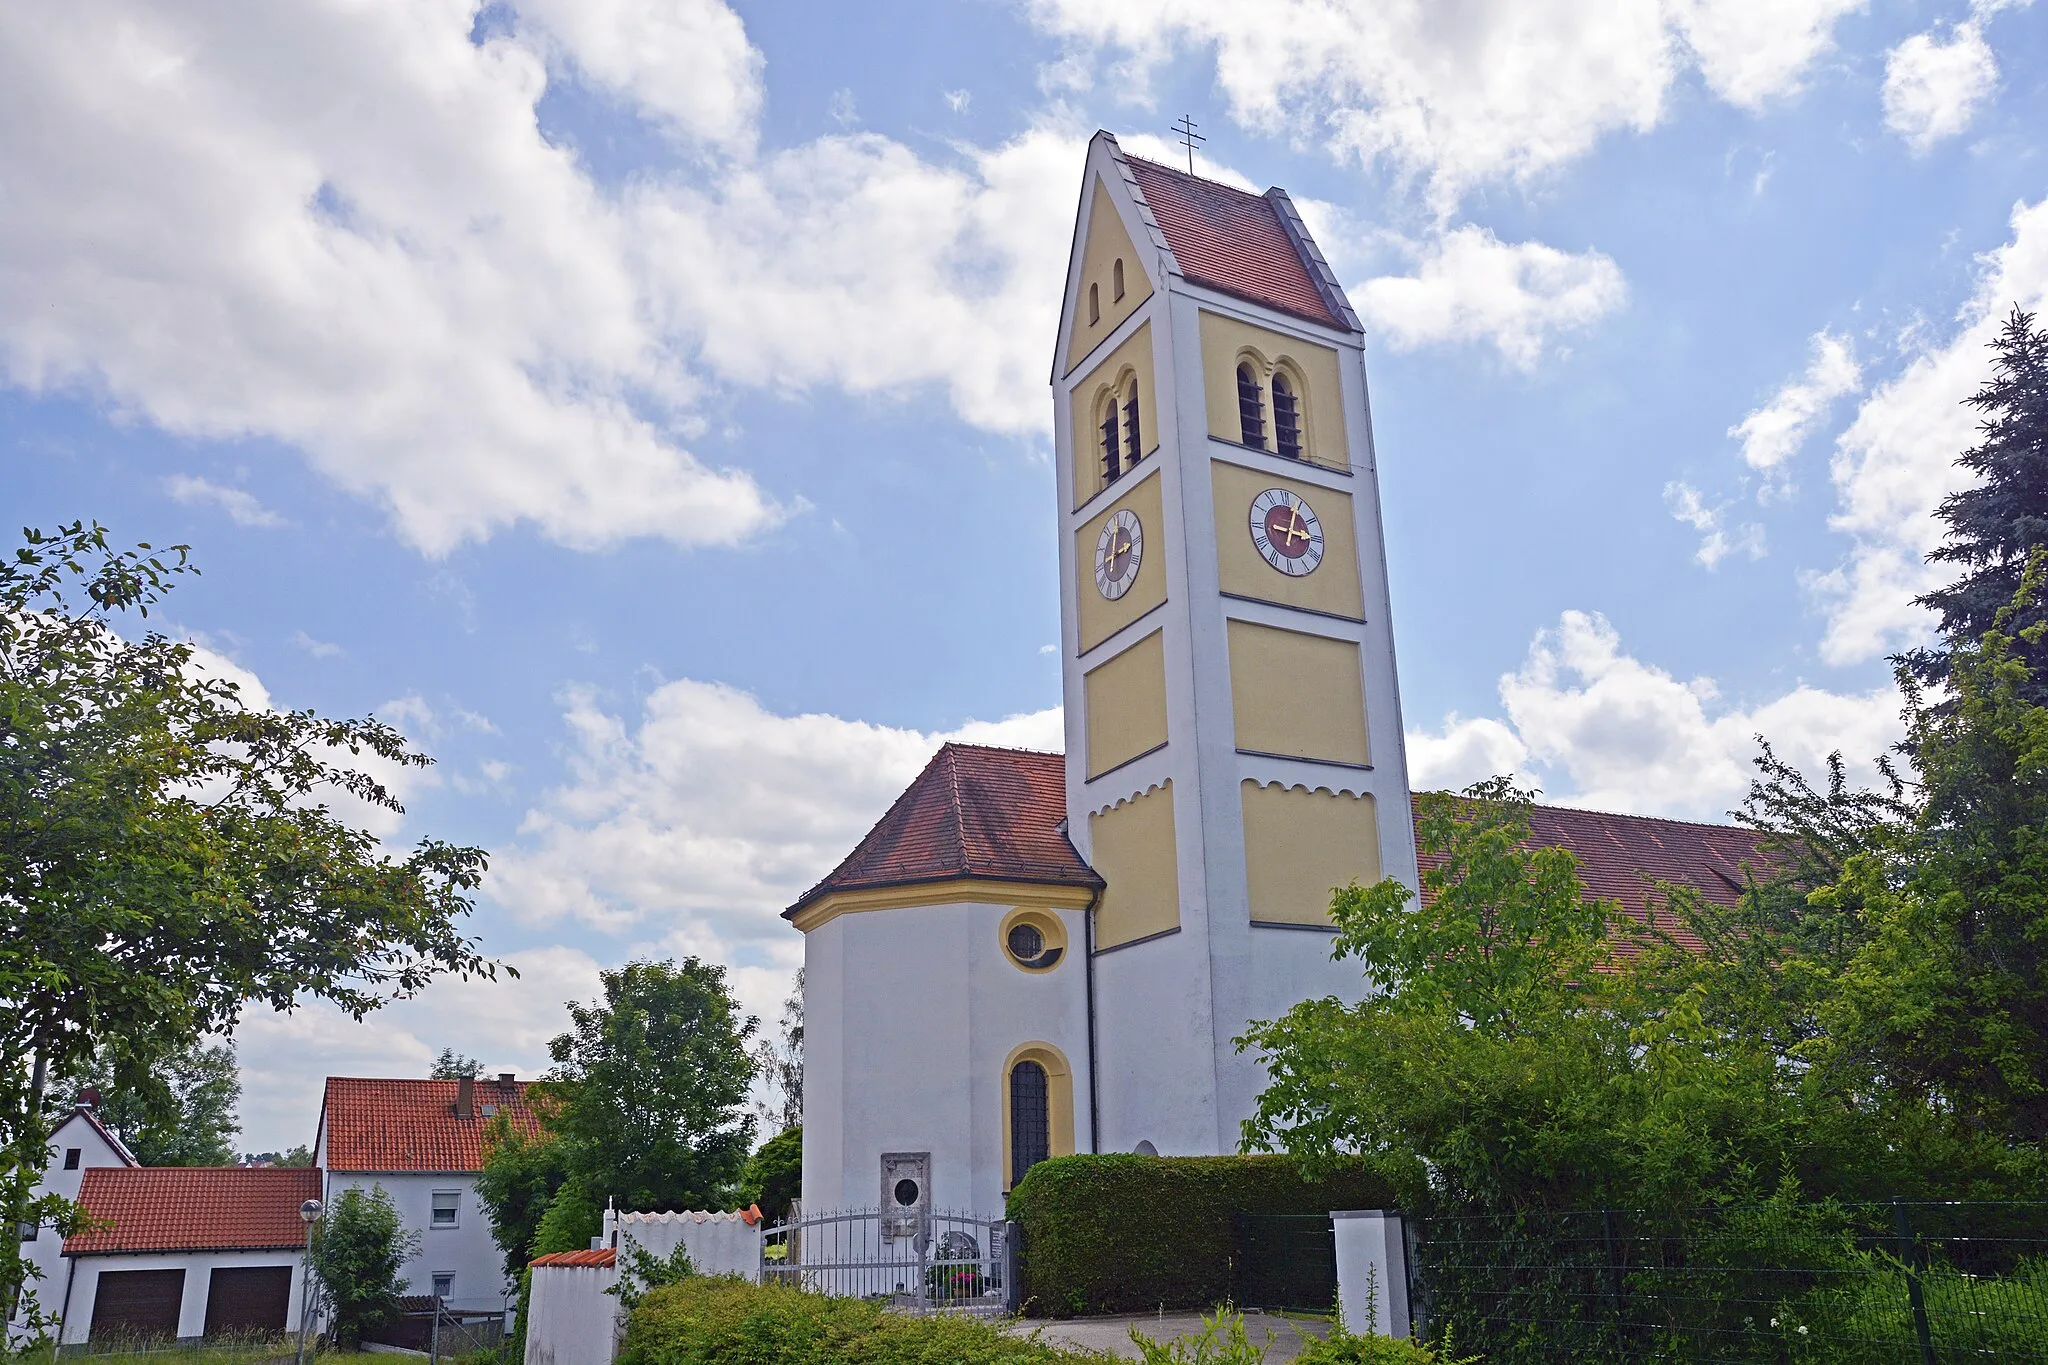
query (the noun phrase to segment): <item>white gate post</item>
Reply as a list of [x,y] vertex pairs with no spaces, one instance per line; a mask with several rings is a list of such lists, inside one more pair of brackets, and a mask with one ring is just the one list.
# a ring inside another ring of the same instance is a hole
[[1355,1334],[1366,1334],[1369,1322],[1377,1334],[1398,1339],[1410,1336],[1410,1314],[1403,1220],[1401,1213],[1384,1210],[1332,1211],[1335,1255],[1342,1327]]

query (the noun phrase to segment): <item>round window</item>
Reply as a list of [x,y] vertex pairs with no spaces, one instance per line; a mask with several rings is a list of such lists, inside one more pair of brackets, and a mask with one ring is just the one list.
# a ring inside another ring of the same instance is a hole
[[906,1178],[898,1181],[893,1190],[894,1198],[899,1205],[906,1207],[914,1206],[918,1202],[920,1191],[918,1183],[914,1180]]
[[1044,951],[1044,937],[1040,929],[1029,923],[1019,922],[1009,929],[1007,940],[1008,949],[1012,956],[1023,962],[1035,962]]

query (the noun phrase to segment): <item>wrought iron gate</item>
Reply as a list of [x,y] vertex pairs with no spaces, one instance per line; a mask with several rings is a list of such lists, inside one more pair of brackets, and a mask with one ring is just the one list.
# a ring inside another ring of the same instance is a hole
[[884,1237],[879,1209],[805,1214],[764,1231],[761,1280],[837,1296],[858,1297],[912,1313],[945,1312],[997,1316],[1013,1309],[1015,1297],[1014,1228],[1003,1221],[941,1211],[926,1215],[914,1236]]

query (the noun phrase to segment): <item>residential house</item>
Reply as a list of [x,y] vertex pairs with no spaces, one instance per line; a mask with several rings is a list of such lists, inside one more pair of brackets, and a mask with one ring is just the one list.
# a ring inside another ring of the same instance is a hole
[[[53,1193],[75,1202],[87,1171],[105,1168],[131,1168],[139,1164],[119,1139],[101,1123],[96,1113],[97,1094],[90,1092],[56,1127],[50,1141],[48,1159],[36,1191],[37,1196]],[[36,1306],[45,1315],[55,1315],[61,1295],[62,1238],[49,1226],[25,1225],[19,1231],[21,1253],[37,1272],[28,1285]],[[25,1296],[16,1306],[9,1325],[9,1341],[18,1341],[26,1331],[29,1301]]]

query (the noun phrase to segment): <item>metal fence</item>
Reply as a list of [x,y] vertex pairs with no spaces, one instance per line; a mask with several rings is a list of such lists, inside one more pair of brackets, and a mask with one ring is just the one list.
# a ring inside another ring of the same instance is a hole
[[1005,1222],[946,1212],[926,1214],[910,1236],[887,1236],[878,1209],[807,1214],[763,1232],[762,1279],[814,1292],[867,1299],[913,1313],[950,1312],[995,1316],[1010,1307],[1014,1274],[1011,1229]]
[[1432,1336],[1450,1327],[1460,1354],[1478,1352],[1494,1365],[1526,1361],[1856,1361],[1924,1365],[1965,1361],[2048,1361],[2048,1203],[1893,1203],[1883,1204],[1772,1204],[1661,1214],[1618,1209],[1506,1217],[1436,1217],[1411,1220],[1411,1293]]
[[1232,1215],[1233,1249],[1231,1268],[1232,1300],[1236,1308],[1333,1313],[1337,1299],[1337,1276],[1333,1224],[1329,1215],[1270,1215],[1238,1213]]

